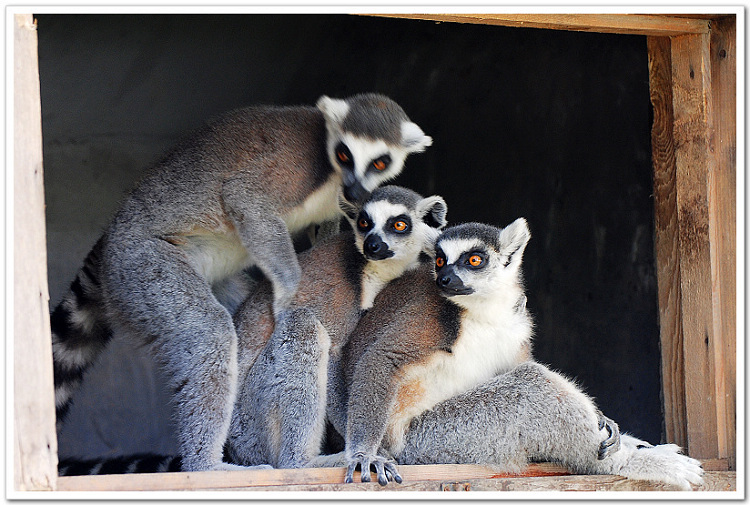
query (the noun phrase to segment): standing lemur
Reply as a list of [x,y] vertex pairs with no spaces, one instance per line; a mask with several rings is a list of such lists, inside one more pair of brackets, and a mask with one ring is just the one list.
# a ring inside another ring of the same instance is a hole
[[329,381],[329,377],[338,378],[341,351],[346,339],[364,311],[370,308],[380,289],[390,281],[430,260],[424,253],[431,250],[439,231],[446,223],[446,204],[439,195],[425,198],[410,190],[395,186],[385,186],[374,191],[362,207],[341,203],[353,230],[323,240],[298,256],[302,273],[296,295],[290,304],[290,316],[274,326],[271,286],[267,283],[260,284],[235,315],[238,340],[239,372],[239,389],[227,444],[227,453],[231,461],[244,465],[270,464],[279,468],[302,467],[319,454],[324,434],[327,398],[336,399],[342,396],[337,382]]
[[237,382],[237,337],[230,312],[216,296],[221,292],[228,306],[239,296],[224,296],[238,274],[254,264],[272,284],[273,315],[277,323],[283,324],[302,276],[290,235],[339,216],[338,193],[353,203],[401,172],[407,154],[424,150],[432,142],[395,102],[381,95],[363,94],[343,100],[320,97],[316,107],[253,107],[234,111],[213,120],[173,149],[131,192],[86,259],[69,292],[51,315],[58,426],[68,406],[72,391],[114,333],[126,333],[147,344],[165,371],[173,392],[179,443],[185,471],[234,467],[222,463],[222,448],[227,435]]
[[557,461],[578,472],[618,474],[627,477],[663,481],[685,489],[702,481],[700,462],[679,454],[675,445],[654,446],[626,435],[614,436],[620,432],[571,381],[533,361],[529,350],[533,324],[527,311],[520,270],[522,255],[530,236],[526,221],[519,219],[504,229],[473,223],[447,228],[436,241],[434,266],[410,271],[384,288],[369,311],[360,320],[343,350],[343,371],[347,391],[338,413],[332,415],[345,425],[346,454],[321,459],[314,464],[347,463],[347,482],[352,480],[355,467],[362,466],[362,481],[370,481],[369,467],[374,465],[381,485],[392,479],[402,481],[394,464],[448,463],[493,463],[516,471],[532,460]]

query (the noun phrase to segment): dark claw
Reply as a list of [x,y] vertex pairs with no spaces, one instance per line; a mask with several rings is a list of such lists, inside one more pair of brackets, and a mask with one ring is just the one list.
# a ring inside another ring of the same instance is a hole
[[356,463],[351,463],[348,467],[345,479],[345,483],[353,483],[353,474],[355,469],[357,465]]
[[609,436],[603,441],[601,443],[598,450],[598,459],[603,460],[611,454],[618,451],[620,448],[620,436],[619,427],[615,422],[608,418],[600,414],[599,423],[599,429],[606,428],[609,434]]
[[361,482],[366,483],[367,483],[371,482],[371,478],[369,468],[368,469],[368,470],[361,469]]
[[395,464],[386,461],[385,466],[385,470],[388,476],[389,476],[389,480],[395,481],[395,482],[400,484],[403,482],[402,478],[398,472]]

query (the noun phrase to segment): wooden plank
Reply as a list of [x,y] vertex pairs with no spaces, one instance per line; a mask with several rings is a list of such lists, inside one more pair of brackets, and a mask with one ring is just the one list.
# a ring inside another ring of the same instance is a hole
[[716,20],[712,24],[710,46],[713,117],[713,135],[710,139],[710,153],[716,158],[708,180],[709,191],[710,241],[713,310],[717,413],[718,451],[719,457],[728,458],[731,470],[736,466],[736,242],[736,19],[733,15]]
[[655,238],[661,353],[662,385],[664,408],[666,439],[683,447],[687,445],[687,416],[685,408],[685,395],[680,272],[677,205],[675,148],[673,135],[674,121],[673,113],[671,43],[668,37],[648,37],[647,41],[650,82],[650,98],[653,108],[653,119],[651,136],[655,215]]
[[[264,491],[292,492],[327,491],[514,491],[638,491],[673,490],[673,486],[609,475],[587,475],[511,476],[473,465],[400,466],[404,480],[403,484],[390,484],[382,488],[377,482],[359,483],[357,473],[353,484],[343,484],[345,469],[266,470],[230,472],[197,472],[162,474],[116,475],[85,477],[60,477],[58,490],[66,492],[87,491]],[[704,478],[705,484],[694,489],[697,491],[736,491],[736,472],[707,472]],[[65,497],[65,492],[57,496]]]
[[683,356],[685,369],[685,391],[687,422],[687,449],[691,456],[698,458],[718,458],[716,391],[714,382],[715,372],[715,350],[712,299],[711,258],[709,228],[708,177],[713,168],[713,160],[709,150],[712,125],[711,81],[709,45],[710,40],[708,34],[671,37],[671,48],[675,156],[676,170],[676,188],[679,249]]
[[56,437],[50,328],[49,321],[42,156],[40,90],[37,57],[37,38],[36,29],[31,15],[14,15],[14,100],[13,104],[14,134],[13,162],[14,166],[14,311],[14,383],[13,387],[14,411],[13,431],[14,439],[14,489],[18,491],[54,489],[57,475],[57,441]]
[[566,30],[606,33],[631,34],[654,36],[672,36],[686,34],[709,34],[710,20],[666,15],[616,14],[513,14],[491,13],[473,14],[469,13],[451,14],[405,13],[403,14],[367,14],[379,16],[437,21],[495,25],[500,26]]
[[[333,468],[256,470],[223,472],[195,472],[60,477],[58,479],[58,490],[71,491],[77,490],[108,491],[146,490],[151,491],[174,490],[194,490],[212,488],[230,489],[257,486],[274,486],[320,484],[336,484],[344,482],[346,467]],[[405,481],[435,481],[485,478],[489,479],[505,477],[513,474],[500,471],[490,466],[474,465],[400,465],[399,470]],[[538,477],[568,474],[566,469],[552,464],[543,463],[530,465],[521,475]],[[359,472],[355,472],[355,481],[359,481]]]

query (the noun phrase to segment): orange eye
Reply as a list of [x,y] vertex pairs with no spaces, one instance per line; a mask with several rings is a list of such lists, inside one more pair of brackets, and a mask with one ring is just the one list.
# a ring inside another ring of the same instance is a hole
[[381,171],[385,169],[386,167],[386,163],[382,160],[377,160],[373,162],[373,166],[378,170]]
[[400,232],[404,231],[407,227],[407,224],[403,221],[396,221],[393,226],[395,230]]
[[337,154],[337,156],[340,161],[345,163],[349,161],[349,157],[346,153],[342,151],[338,151]]
[[469,263],[470,265],[475,267],[480,266],[483,262],[483,260],[481,256],[477,255],[472,255],[469,259]]
[[358,226],[361,228],[367,228],[369,224],[367,220],[363,218],[358,221]]
[[444,258],[440,257],[437,257],[436,260],[436,265],[438,268],[442,268],[444,266],[445,262]]

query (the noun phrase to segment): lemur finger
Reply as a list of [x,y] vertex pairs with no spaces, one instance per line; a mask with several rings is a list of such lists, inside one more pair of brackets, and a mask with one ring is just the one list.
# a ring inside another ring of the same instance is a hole
[[353,481],[353,474],[356,468],[358,463],[356,461],[351,463],[350,463],[347,469],[347,471],[345,479],[345,483],[352,483]]
[[367,483],[371,482],[371,472],[370,468],[371,464],[371,460],[368,456],[363,456],[360,461],[361,482],[365,483],[366,481]]
[[384,464],[386,473],[390,480],[394,481],[400,484],[403,482],[402,478],[398,472],[395,464],[391,462],[387,462]]
[[379,459],[375,459],[373,463],[376,471],[378,482],[381,486],[386,486],[389,480],[386,475],[383,461]]

